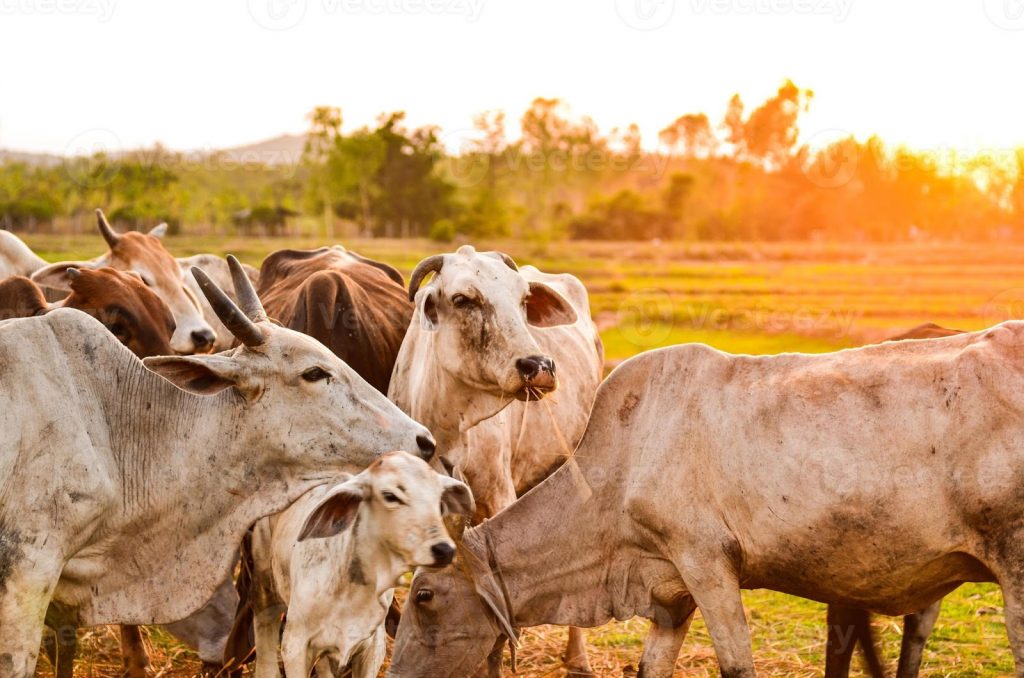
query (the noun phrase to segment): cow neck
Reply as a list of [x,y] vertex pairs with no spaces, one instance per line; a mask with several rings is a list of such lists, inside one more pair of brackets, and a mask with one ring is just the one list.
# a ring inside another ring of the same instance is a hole
[[[428,427],[436,438],[439,451],[447,450],[458,444],[465,433],[478,424],[497,415],[515,399],[510,396],[503,399],[470,387],[455,379],[431,359],[427,364],[431,366],[433,374],[424,380],[431,387],[419,390],[421,394],[431,394],[427,397],[421,397],[411,416]],[[436,405],[444,402],[442,408]]]
[[495,572],[517,627],[545,624],[592,626],[607,622],[609,606],[605,587],[609,565],[608,550],[593,545],[615,543],[619,524],[611,517],[618,514],[609,506],[618,494],[610,484],[599,484],[589,479],[573,458],[547,479],[492,519],[469,531],[466,536],[467,546]]
[[[147,369],[132,356],[132,360],[120,361],[113,381],[106,374],[99,380],[99,388],[109,390],[102,399],[113,436],[109,443],[124,480],[126,503],[149,504],[146,487],[157,486],[166,489],[168,483],[180,485],[183,491],[194,492],[196,480],[201,477],[205,487],[214,476],[228,484],[232,480],[210,472],[211,462],[215,456],[217,466],[227,469],[240,465],[224,463],[224,457],[247,445],[245,440],[233,438],[228,432],[246,430],[238,425],[242,407],[240,396],[230,388],[214,396],[200,396],[185,392]],[[174,492],[162,492],[163,496],[174,497]],[[168,474],[166,469],[176,469],[176,473]]]

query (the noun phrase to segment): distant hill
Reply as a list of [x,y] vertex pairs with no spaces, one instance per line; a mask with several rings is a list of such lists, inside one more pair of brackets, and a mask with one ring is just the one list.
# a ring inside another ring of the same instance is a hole
[[285,134],[277,137],[255,143],[221,150],[220,153],[232,160],[239,162],[258,162],[270,165],[298,163],[301,158],[306,141],[306,135],[289,135]]
[[[246,145],[214,151],[235,162],[244,163],[264,163],[270,165],[292,164],[298,163],[301,158],[306,139],[306,135],[284,135]],[[51,154],[26,152],[0,148],[0,162],[23,162],[30,165],[49,166],[60,164],[64,160],[62,156]]]

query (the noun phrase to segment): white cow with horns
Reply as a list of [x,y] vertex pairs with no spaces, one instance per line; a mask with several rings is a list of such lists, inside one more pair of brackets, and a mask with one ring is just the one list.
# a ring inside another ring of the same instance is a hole
[[0,676],[22,678],[33,675],[47,608],[51,605],[75,625],[166,623],[186,617],[208,601],[227,574],[242,534],[259,518],[283,510],[296,498],[342,471],[362,469],[387,450],[410,449],[429,459],[435,447],[431,436],[317,341],[269,322],[254,291],[237,260],[229,258],[239,303],[235,304],[198,269],[194,272],[213,308],[242,345],[230,352],[205,356],[175,356],[138,359],[92,317],[65,308],[37,318],[0,322]]

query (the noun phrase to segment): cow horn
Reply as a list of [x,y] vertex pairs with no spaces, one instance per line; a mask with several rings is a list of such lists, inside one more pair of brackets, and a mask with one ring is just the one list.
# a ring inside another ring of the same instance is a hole
[[99,231],[112,250],[118,243],[121,236],[115,232],[107,220],[102,210],[100,209],[96,209],[96,213]]
[[227,259],[236,295],[239,300],[239,305],[241,309],[252,322],[265,322],[268,318],[260,300],[248,276],[245,272],[237,258],[228,254]]
[[[256,347],[261,345],[266,341],[266,337],[256,324],[213,282],[202,269],[194,266],[191,270],[202,291],[220,320],[234,336],[246,346],[251,347]],[[234,278],[234,267],[232,273]]]
[[511,269],[515,271],[519,270],[517,265],[515,261],[509,255],[502,252],[495,252],[496,255]]
[[414,301],[417,292],[424,278],[431,273],[437,273],[441,271],[444,263],[444,255],[433,255],[426,258],[419,263],[414,270],[410,278],[409,295],[410,301]]

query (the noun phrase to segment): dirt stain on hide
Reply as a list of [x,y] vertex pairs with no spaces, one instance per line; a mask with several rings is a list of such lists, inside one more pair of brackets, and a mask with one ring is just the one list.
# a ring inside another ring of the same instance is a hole
[[640,402],[640,398],[638,394],[634,392],[630,392],[625,397],[618,411],[618,416],[621,422],[625,424],[628,420],[639,403]]
[[21,546],[24,541],[19,532],[8,527],[0,522],[0,591],[6,591],[6,583],[13,571],[15,564],[25,556]]

